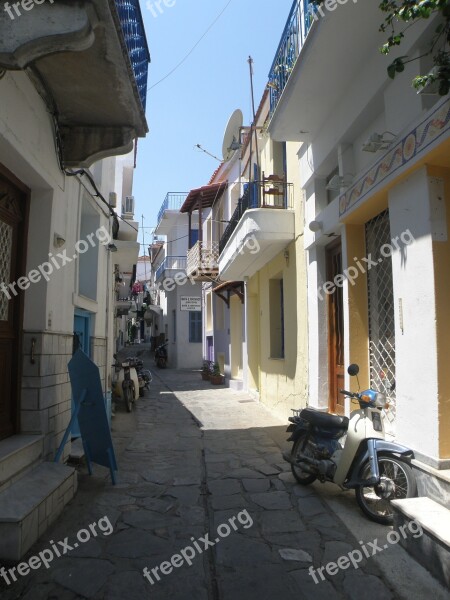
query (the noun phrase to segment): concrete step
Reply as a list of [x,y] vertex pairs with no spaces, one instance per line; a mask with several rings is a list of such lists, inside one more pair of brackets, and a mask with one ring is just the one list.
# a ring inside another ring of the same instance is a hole
[[242,391],[243,389],[243,380],[237,379],[233,379],[229,380],[229,388],[238,391]]
[[0,492],[5,489],[39,462],[43,455],[43,436],[39,435],[15,435],[0,442]]
[[418,492],[419,496],[428,497],[437,502],[445,507],[450,507],[450,470],[438,470],[418,460],[413,460],[412,463],[417,482]]
[[77,487],[77,477],[75,469],[56,463],[41,463],[5,490],[0,493],[0,560],[19,561],[61,513],[66,505],[74,497]]
[[[417,497],[408,499],[391,501],[394,511],[394,529],[400,534],[400,544],[423,566],[428,570],[446,587],[450,589],[450,510],[428,497]],[[421,536],[417,523],[421,526],[423,533]],[[409,530],[408,527],[412,521],[416,522]],[[401,526],[406,526],[403,536]]]

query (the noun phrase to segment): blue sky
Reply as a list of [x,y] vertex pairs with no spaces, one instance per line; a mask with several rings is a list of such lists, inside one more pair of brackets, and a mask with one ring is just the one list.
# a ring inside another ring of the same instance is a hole
[[[152,59],[150,66],[147,107],[147,116],[150,132],[145,140],[139,140],[137,167],[134,180],[134,195],[136,199],[136,218],[140,220],[143,213],[146,227],[156,226],[156,216],[167,192],[171,191],[182,192],[206,184],[219,163],[193,147],[198,144],[220,158],[224,130],[230,115],[237,107],[243,111],[245,124],[249,124],[251,119],[251,104],[248,55],[254,59],[255,104],[259,104],[267,79],[268,73],[292,4],[292,0],[233,0],[219,20],[183,65],[163,82],[151,89],[152,85],[165,76],[191,49],[226,5],[229,0],[171,0],[173,6],[167,7],[161,2],[162,15],[154,5],[153,13],[148,6],[153,0],[140,0]],[[151,241],[150,229],[145,229],[145,245]]]

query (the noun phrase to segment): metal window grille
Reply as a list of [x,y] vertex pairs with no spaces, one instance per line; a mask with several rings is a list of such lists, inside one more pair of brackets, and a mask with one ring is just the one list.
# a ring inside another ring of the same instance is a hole
[[[387,394],[393,403],[395,402],[395,393],[389,389],[395,378],[395,319],[393,286],[392,259],[383,255],[381,251],[385,244],[391,244],[389,212],[387,209],[366,224],[366,245],[367,257],[378,264],[372,266],[368,272],[369,345],[370,373],[371,387]],[[392,409],[388,414],[391,419],[392,430],[396,411]]]
[[[4,222],[0,221],[0,283],[2,282],[7,285],[10,283],[11,273],[10,274],[13,233],[13,227]],[[9,313],[9,301],[6,295],[0,292],[0,321],[7,321]]]

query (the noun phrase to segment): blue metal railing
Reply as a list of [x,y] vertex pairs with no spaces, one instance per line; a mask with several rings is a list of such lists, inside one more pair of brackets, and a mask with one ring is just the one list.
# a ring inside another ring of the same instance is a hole
[[165,270],[178,270],[182,271],[186,270],[187,266],[187,256],[166,256],[156,271],[155,278],[156,281],[161,277]]
[[288,19],[269,74],[270,104],[270,114],[272,115],[276,108],[279,100],[292,72],[305,40],[311,28],[317,7],[308,0],[294,0]]
[[162,219],[165,211],[170,210],[179,210],[183,204],[187,196],[187,193],[168,193],[165,198],[158,213],[157,222],[158,226]]
[[282,184],[282,195],[268,200],[267,195],[270,197],[270,191],[263,192],[267,182],[261,182],[257,181],[245,184],[245,190],[243,195],[238,201],[236,208],[219,242],[219,254],[221,254],[246,211],[250,209],[263,208],[272,209],[292,209],[294,205],[293,198],[293,184],[289,183]]
[[150,55],[147,43],[141,10],[140,9],[139,0],[115,0],[129,57],[138,89],[144,112],[146,107],[147,90],[148,68],[150,60]]

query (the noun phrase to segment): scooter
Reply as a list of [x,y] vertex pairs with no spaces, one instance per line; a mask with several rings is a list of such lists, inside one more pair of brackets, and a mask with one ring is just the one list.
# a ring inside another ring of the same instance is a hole
[[[112,366],[116,368],[116,373],[118,370],[118,375],[115,384],[115,394],[125,402],[128,412],[131,412],[133,407],[134,402],[139,398],[139,381],[135,367],[131,361],[133,359],[126,359],[125,361],[113,364]],[[115,360],[117,358],[115,354],[114,356]]]
[[158,346],[155,350],[155,361],[156,365],[160,368],[166,368],[167,366],[168,355],[167,350],[168,340],[166,340],[166,342]]
[[[291,435],[288,440],[294,443],[291,453],[284,453],[282,457],[290,463],[293,475],[301,485],[309,485],[317,479],[322,482],[333,482],[345,490],[354,489],[358,505],[369,519],[382,524],[393,524],[393,514],[391,500],[414,497],[417,493],[416,481],[410,463],[414,455],[413,451],[396,443],[385,440],[384,417],[383,409],[387,409],[388,405],[384,394],[375,390],[369,389],[356,393],[340,390],[343,395],[358,401],[360,409],[352,411],[350,418],[326,413],[310,408],[294,412],[294,416],[289,418],[290,424],[287,430]],[[358,376],[359,365],[353,364],[348,367],[349,376]]]
[[142,398],[145,394],[145,390],[149,390],[149,385],[152,381],[152,375],[149,369],[143,369],[143,361],[140,359],[134,359],[134,366],[136,370],[138,378],[139,384],[139,394]]

